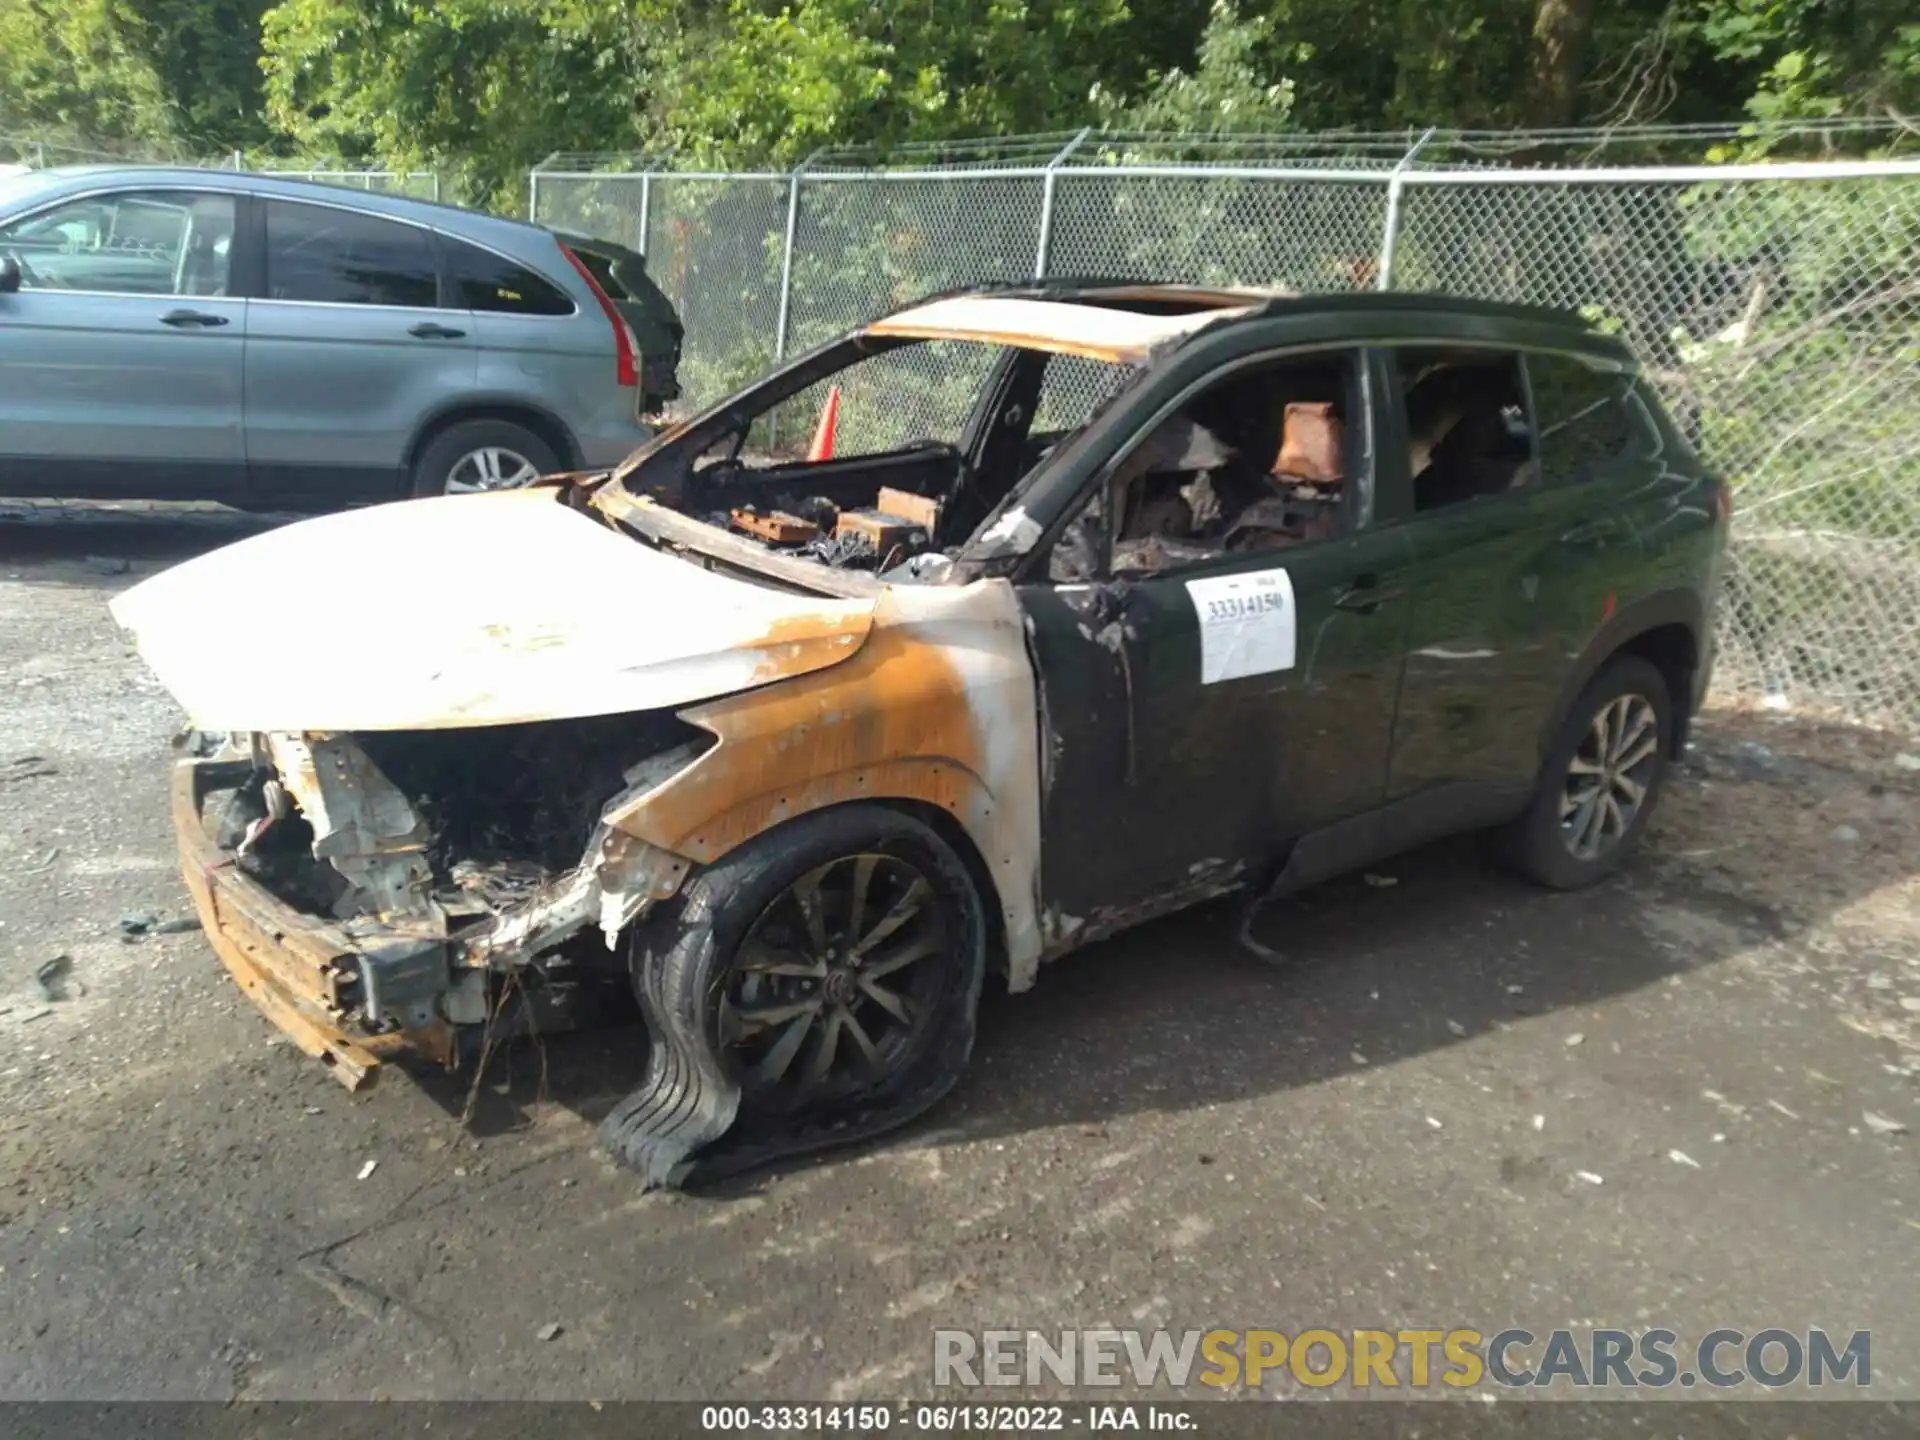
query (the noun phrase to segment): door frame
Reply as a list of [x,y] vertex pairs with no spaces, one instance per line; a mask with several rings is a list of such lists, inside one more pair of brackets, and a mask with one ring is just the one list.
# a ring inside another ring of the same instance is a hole
[[[1402,568],[1411,562],[1410,539],[1402,526],[1374,516],[1380,435],[1378,358],[1364,341],[1340,336],[1300,340],[1296,333],[1276,342],[1266,333],[1227,356],[1180,366],[1139,386],[1119,435],[1081,477],[1069,501],[1013,569],[1010,577],[1035,628],[1032,639],[1044,729],[1051,736],[1060,718],[1045,719],[1051,695],[1039,648],[1049,632],[1057,639],[1076,629],[1087,649],[1073,658],[1095,674],[1106,664],[1113,673],[1092,682],[1100,700],[1124,708],[1120,735],[1089,734],[1081,737],[1081,755],[1092,754],[1100,772],[1067,783],[1095,785],[1114,798],[1112,820],[1123,820],[1124,798],[1135,794],[1138,734],[1154,718],[1135,686],[1136,643],[1128,633],[1125,601],[1132,585],[1166,586],[1169,594],[1196,580],[1264,569],[1287,569],[1307,554],[1323,560],[1368,546],[1387,546]],[[1334,537],[1269,552],[1224,553],[1133,581],[1112,574],[1114,535],[1103,525],[1095,573],[1077,581],[1054,581],[1047,567],[1065,529],[1099,495],[1107,494],[1122,463],[1161,423],[1195,396],[1248,370],[1318,357],[1340,365],[1345,373],[1348,419],[1342,532]],[[1263,883],[1292,847],[1333,859],[1372,848],[1374,820],[1384,796],[1402,654],[1396,652],[1377,759],[1379,794],[1353,813],[1288,834],[1278,814],[1247,822],[1274,832],[1260,854],[1220,855],[1182,881],[1169,870],[1170,887],[1151,894],[1122,896],[1120,909],[1089,906],[1099,870],[1078,864],[1065,887],[1048,879],[1063,849],[1075,848],[1057,834],[1050,847],[1043,813],[1042,899],[1050,917],[1063,900],[1090,912],[1069,940],[1073,944],[1248,883]],[[1234,707],[1275,705],[1304,693],[1282,681],[1227,702]],[[1050,798],[1064,778],[1050,739],[1041,754],[1044,793]],[[1036,612],[1057,607],[1068,613],[1043,618]],[[1381,623],[1404,613],[1397,603]],[[1272,781],[1263,775],[1260,790],[1264,798]]]

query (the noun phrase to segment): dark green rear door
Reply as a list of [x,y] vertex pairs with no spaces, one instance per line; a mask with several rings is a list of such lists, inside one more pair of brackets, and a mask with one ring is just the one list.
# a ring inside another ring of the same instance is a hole
[[1544,734],[1554,722],[1567,676],[1597,629],[1634,590],[1642,559],[1637,513],[1659,472],[1622,402],[1630,381],[1569,356],[1539,354],[1526,363],[1529,459],[1509,489],[1414,512],[1408,520],[1414,554],[1413,612],[1388,791],[1394,801],[1448,786],[1457,805],[1485,807],[1485,815],[1462,815],[1462,822],[1499,818],[1531,792]]

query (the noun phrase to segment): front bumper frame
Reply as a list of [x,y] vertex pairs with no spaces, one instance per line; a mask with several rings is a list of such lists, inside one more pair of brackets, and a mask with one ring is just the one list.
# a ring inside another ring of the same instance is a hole
[[242,991],[302,1051],[322,1061],[348,1090],[356,1090],[376,1079],[380,1066],[402,1052],[414,1052],[447,1062],[452,1056],[453,1027],[443,1022],[426,1029],[355,1035],[348,1032],[340,987],[358,972],[358,949],[342,927],[296,910],[234,867],[233,856],[216,845],[202,821],[202,800],[217,782],[243,780],[250,765],[185,760],[175,765],[171,785],[171,804],[182,874],[209,944]]

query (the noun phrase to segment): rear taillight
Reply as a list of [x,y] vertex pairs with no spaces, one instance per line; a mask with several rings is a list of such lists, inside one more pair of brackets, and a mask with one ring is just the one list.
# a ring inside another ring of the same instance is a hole
[[616,346],[618,384],[623,387],[636,387],[639,382],[636,339],[606,292],[579,257],[561,242],[558,247],[592,292],[614,330]]

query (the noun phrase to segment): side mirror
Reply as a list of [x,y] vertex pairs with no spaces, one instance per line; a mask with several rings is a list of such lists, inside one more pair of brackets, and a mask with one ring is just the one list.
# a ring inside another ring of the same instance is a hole
[[19,263],[11,254],[0,258],[0,293],[10,294],[18,292],[22,283],[22,273]]

